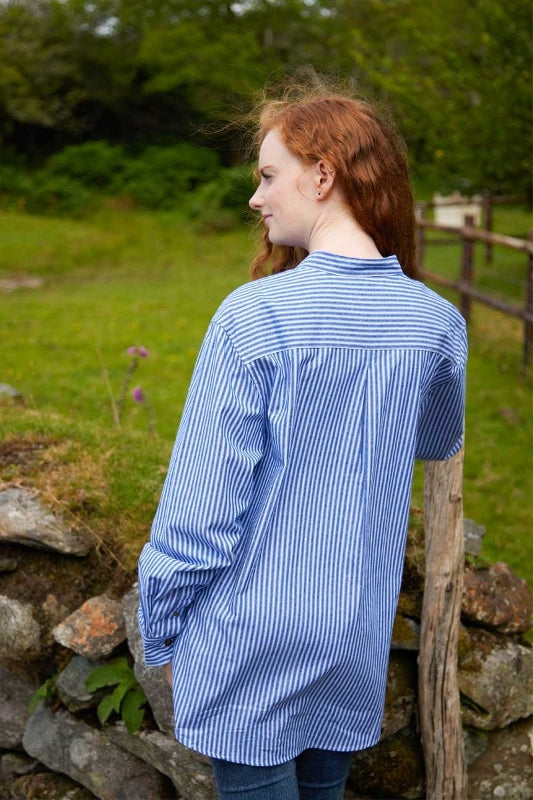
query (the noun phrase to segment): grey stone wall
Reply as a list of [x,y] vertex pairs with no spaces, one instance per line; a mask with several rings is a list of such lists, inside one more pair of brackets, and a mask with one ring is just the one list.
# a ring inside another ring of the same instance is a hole
[[[135,585],[119,600],[106,594],[88,598],[73,612],[61,617],[62,597],[46,598],[54,613],[44,614],[30,602],[0,594],[0,796],[5,798],[44,797],[60,800],[179,800],[215,800],[216,795],[208,759],[181,746],[174,738],[170,691],[161,669],[145,668],[136,620],[138,593]],[[469,800],[533,797],[527,740],[533,714],[531,646],[522,638],[530,624],[531,596],[527,584],[502,563],[482,567],[466,566],[458,665],[466,752],[470,779]],[[355,755],[346,798],[424,798],[424,768],[417,728],[417,658],[424,566],[422,533],[411,532],[406,553],[403,587],[392,638],[386,705],[381,742],[375,747]],[[31,495],[20,489],[0,493],[0,538],[82,558],[89,544],[63,530],[60,523]],[[96,667],[106,665],[119,654],[127,658],[148,700],[148,712],[139,731],[129,734],[118,714],[112,713],[103,727],[99,724],[95,710],[106,690],[87,691],[86,678]],[[473,556],[479,556],[480,530],[468,521],[464,538]],[[54,674],[46,674],[46,659],[52,641],[63,667]],[[48,695],[30,711],[30,700],[44,677],[51,679]],[[0,574],[14,565],[0,558]]]

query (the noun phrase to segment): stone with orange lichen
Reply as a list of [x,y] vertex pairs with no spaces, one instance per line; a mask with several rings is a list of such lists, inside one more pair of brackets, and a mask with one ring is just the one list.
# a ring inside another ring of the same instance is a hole
[[106,595],[101,595],[88,600],[74,612],[54,628],[52,632],[55,640],[62,645],[91,660],[96,660],[110,654],[116,647],[124,641],[126,634],[121,602],[112,599]]

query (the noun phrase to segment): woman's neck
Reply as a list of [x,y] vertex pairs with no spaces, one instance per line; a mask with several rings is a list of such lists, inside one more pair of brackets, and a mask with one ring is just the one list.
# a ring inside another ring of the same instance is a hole
[[362,230],[349,211],[343,206],[337,203],[324,205],[323,213],[317,218],[309,239],[309,253],[321,250],[344,256],[365,259],[378,259],[382,257],[371,237]]

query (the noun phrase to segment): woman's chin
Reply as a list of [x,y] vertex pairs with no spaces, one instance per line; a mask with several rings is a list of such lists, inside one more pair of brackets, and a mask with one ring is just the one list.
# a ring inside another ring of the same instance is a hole
[[291,241],[283,237],[277,236],[270,230],[268,236],[270,243],[274,246],[285,246],[289,247],[291,246],[295,246]]

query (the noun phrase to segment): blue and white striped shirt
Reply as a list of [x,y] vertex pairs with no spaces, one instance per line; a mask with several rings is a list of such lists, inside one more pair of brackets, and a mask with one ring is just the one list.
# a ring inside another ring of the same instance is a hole
[[459,450],[462,440],[466,346],[464,321],[456,309],[422,284],[405,276],[395,256],[367,261],[315,251],[293,270],[241,286],[224,301],[212,319],[197,361],[150,540],[138,562],[141,599],[139,618],[147,665],[160,665],[173,659],[176,738],[185,745],[210,756],[247,764],[270,765],[287,761],[305,749],[358,750],[375,744],[380,737],[391,632],[401,580],[414,459],[446,459]]

